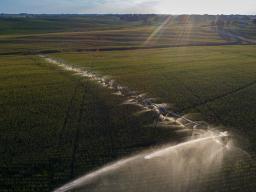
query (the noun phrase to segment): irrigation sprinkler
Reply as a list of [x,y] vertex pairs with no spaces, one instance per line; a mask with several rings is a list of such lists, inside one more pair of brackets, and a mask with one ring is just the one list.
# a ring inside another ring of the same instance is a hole
[[[106,87],[115,91],[120,91],[121,95],[129,97],[131,102],[149,110],[156,113],[157,117],[156,116],[155,127],[156,129],[159,121],[164,121],[171,117],[177,120],[178,118],[186,122],[184,123],[180,123],[181,126],[188,128],[192,130],[192,136],[196,135],[200,135],[206,131],[209,127],[207,123],[202,121],[194,121],[184,116],[178,114],[172,111],[169,111],[167,107],[160,104],[154,103],[152,98],[146,97],[146,94],[139,94],[138,92],[130,90],[128,87],[123,87],[113,80],[99,76],[93,72],[80,69],[73,66],[68,65],[61,61],[56,59],[50,58],[44,55],[39,55],[39,57],[43,58],[49,62],[58,65],[66,70],[75,72],[81,74],[86,77],[87,77],[91,80],[99,82],[103,87]],[[222,132],[220,136],[218,137],[218,141],[226,145],[230,139],[230,135],[226,132]]]
[[[171,115],[177,118],[183,119],[184,120],[188,122],[189,123],[183,124],[181,124],[185,127],[193,129],[192,130],[192,137],[197,136],[203,135],[206,132],[204,131],[209,129],[209,125],[206,122],[202,121],[194,121],[183,116],[181,116],[173,112],[168,111],[165,107],[162,107],[156,104],[154,104],[158,111],[158,118],[155,126],[156,128],[159,121],[160,119],[161,121],[161,116],[166,117],[168,117],[168,115]],[[226,131],[218,133],[216,136],[211,137],[216,141],[224,146],[227,146],[231,138],[230,134]]]
[[149,160],[155,158],[160,157],[167,154],[173,150],[176,150],[182,147],[187,146],[194,144],[199,144],[203,142],[210,141],[212,140],[223,145],[223,147],[226,147],[229,141],[230,141],[230,137],[228,133],[229,132],[222,132],[217,134],[209,136],[196,138],[180,144],[172,146],[159,150],[148,155],[144,156],[144,159]]
[[219,137],[216,137],[215,140],[217,142],[223,145],[223,146],[227,146],[229,142],[231,139],[231,135],[226,131],[222,132],[219,134]]

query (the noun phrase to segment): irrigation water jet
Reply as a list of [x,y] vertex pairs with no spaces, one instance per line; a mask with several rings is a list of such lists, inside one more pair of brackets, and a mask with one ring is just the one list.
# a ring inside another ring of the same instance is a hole
[[221,132],[217,135],[212,135],[212,133],[210,133],[211,135],[206,137],[202,137],[197,139],[191,140],[177,145],[165,148],[162,150],[157,151],[151,154],[144,157],[146,159],[150,159],[162,156],[171,151],[172,150],[174,150],[184,146],[194,144],[203,142],[211,140],[218,141],[218,143],[224,145],[222,146],[226,146],[227,145],[230,138],[230,137],[227,132]]
[[100,169],[90,173],[86,175],[85,176],[75,180],[55,190],[55,192],[63,192],[68,191],[73,188],[76,187],[80,187],[78,186],[83,185],[90,181],[99,176],[101,176],[107,173],[115,170],[135,159],[138,157],[136,156],[125,159],[121,160],[120,160],[112,164],[106,166]]
[[131,192],[135,191],[146,192],[167,191],[180,192],[186,192],[193,188],[194,189],[200,188],[200,182],[221,170],[222,166],[225,162],[225,158],[229,157],[234,149],[231,144],[228,148],[221,144],[215,141],[215,139],[226,137],[226,133],[211,133],[207,132],[202,138],[196,138],[181,144],[170,146],[164,148],[156,149],[152,152],[143,152],[130,158],[118,161],[117,162],[104,167],[94,172],[90,173],[67,184],[60,188],[55,190],[55,192],[77,191],[104,192]]

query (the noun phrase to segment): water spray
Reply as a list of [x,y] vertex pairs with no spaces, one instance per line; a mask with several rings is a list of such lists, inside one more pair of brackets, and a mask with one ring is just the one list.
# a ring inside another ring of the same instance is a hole
[[[159,162],[157,158],[178,150],[180,152],[185,149],[195,156],[194,159],[199,158],[210,165],[211,161],[208,162],[207,158],[211,157],[215,161],[212,156],[228,147],[231,139],[229,132],[214,132],[209,130],[209,126],[206,122],[200,121],[194,121],[173,111],[170,111],[167,104],[160,104],[156,103],[154,98],[150,98],[143,94],[136,92],[138,91],[131,90],[127,87],[119,85],[117,82],[109,78],[100,76],[95,73],[76,67],[64,63],[58,60],[41,55],[40,57],[44,58],[48,62],[57,65],[65,70],[70,71],[78,75],[89,79],[96,82],[102,86],[111,90],[119,95],[126,97],[129,100],[125,103],[138,105],[144,110],[154,112],[157,116],[157,121],[155,127],[160,122],[172,123],[181,127],[191,129],[192,135],[189,141],[173,146],[169,146],[163,149],[157,150],[151,154],[145,155],[147,153],[141,153],[141,154],[127,159],[121,160],[86,175],[72,182],[67,184],[60,188],[55,190],[57,192],[66,192],[91,182],[98,178],[108,174],[128,165],[135,162],[141,162],[140,166],[149,164]],[[181,172],[182,172],[189,162],[185,158],[185,161],[175,161],[173,165],[174,168],[180,168],[179,172],[175,172],[175,177]],[[193,172],[194,165],[192,160],[189,165],[191,173],[198,174],[198,172]],[[152,159],[156,159],[156,161],[147,161]],[[200,149],[194,154],[194,150]],[[182,166],[176,166],[180,162]],[[180,123],[179,120],[185,121]],[[160,164],[165,163],[161,161]],[[172,155],[168,156],[172,158]]]
[[[180,125],[185,128],[188,128],[192,130],[192,136],[197,135],[201,135],[201,132],[205,132],[202,130],[208,130],[209,128],[208,124],[204,122],[200,121],[194,121],[184,116],[180,115],[173,111],[169,110],[168,111],[168,107],[154,102],[154,99],[150,98],[147,97],[145,93],[139,93],[135,91],[131,90],[127,87],[119,85],[117,82],[112,79],[106,78],[107,77],[102,77],[93,72],[78,68],[64,63],[58,60],[51,58],[49,58],[43,55],[39,55],[40,57],[45,59],[48,62],[52,63],[61,67],[65,69],[66,70],[74,72],[80,75],[88,78],[92,80],[93,81],[95,81],[104,87],[108,88],[112,90],[119,95],[124,96],[129,98],[129,103],[132,103],[140,106],[144,109],[154,112],[157,114],[157,120],[156,127],[159,121],[164,121],[169,120],[170,117],[176,119],[176,122]],[[182,120],[186,122],[187,123],[182,123],[178,122],[178,120]],[[227,136],[222,136],[227,139]]]
[[144,159],[148,160],[168,154],[171,150],[178,149],[184,146],[194,144],[203,142],[212,140],[224,146],[228,146],[227,145],[230,139],[228,132],[222,132],[216,135],[213,135],[196,139],[191,140],[180,144],[165,148],[161,150],[157,151],[145,156]]

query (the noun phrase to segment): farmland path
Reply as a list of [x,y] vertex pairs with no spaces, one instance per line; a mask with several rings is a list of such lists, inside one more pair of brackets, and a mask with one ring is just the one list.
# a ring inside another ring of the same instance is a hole
[[197,108],[201,106],[205,105],[211,102],[213,102],[219,99],[221,99],[225,97],[227,97],[231,95],[235,94],[248,88],[256,85],[256,80],[254,81],[253,81],[238,88],[225,93],[214,97],[207,100],[202,101],[186,108],[181,109],[181,112],[183,112],[190,109]]
[[84,92],[82,98],[82,100],[80,106],[78,121],[78,125],[75,131],[75,136],[73,146],[71,161],[70,168],[70,178],[73,178],[74,176],[74,170],[76,159],[77,149],[78,151],[79,140],[80,130],[82,126],[82,120],[85,110],[86,110],[85,105],[86,96],[87,90],[87,82],[85,82],[84,88]]
[[70,119],[72,108],[74,104],[74,100],[76,96],[79,85],[79,83],[75,88],[70,100],[68,105],[67,110],[65,114],[65,116],[62,128],[61,129],[59,134],[58,145],[60,146],[62,143],[62,139],[63,133],[65,130],[67,126],[68,120]]
[[224,39],[231,40],[229,39],[234,39],[237,44],[241,43],[256,44],[256,40],[254,39],[247,38],[240,35],[235,34],[230,32],[226,30],[223,30],[219,29],[217,30],[220,36]]
[[[199,43],[189,44],[173,45],[169,45],[149,46],[141,46],[125,47],[121,47],[93,48],[78,49],[62,50],[53,49],[49,50],[34,51],[30,50],[24,51],[4,52],[0,52],[0,55],[29,55],[48,54],[62,53],[65,52],[65,53],[72,52],[87,52],[104,51],[108,52],[109,51],[120,51],[139,50],[157,49],[166,48],[185,47],[189,47],[208,46],[212,46],[210,47],[217,46],[223,46],[234,45],[238,45],[241,43],[237,42],[224,42],[222,43]],[[256,42],[254,43],[251,42],[247,44],[256,44]]]

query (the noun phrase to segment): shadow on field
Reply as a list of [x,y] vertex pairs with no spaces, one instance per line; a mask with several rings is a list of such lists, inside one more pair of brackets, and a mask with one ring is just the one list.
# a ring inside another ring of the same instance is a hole
[[[50,178],[52,188],[55,188],[73,179],[108,163],[129,155],[139,152],[149,147],[170,142],[179,142],[191,135],[191,132],[179,132],[174,128],[172,129],[159,126],[155,126],[156,115],[151,112],[144,113],[139,115],[132,115],[142,109],[132,105],[121,105],[123,97],[113,95],[110,91],[102,88],[91,82],[85,81],[79,85],[70,100],[66,115],[63,119],[63,125],[59,132],[59,141],[57,141],[56,156],[50,160],[50,170],[52,173],[52,178]],[[68,155],[63,157],[63,153]],[[81,93],[79,90],[83,90]]]

